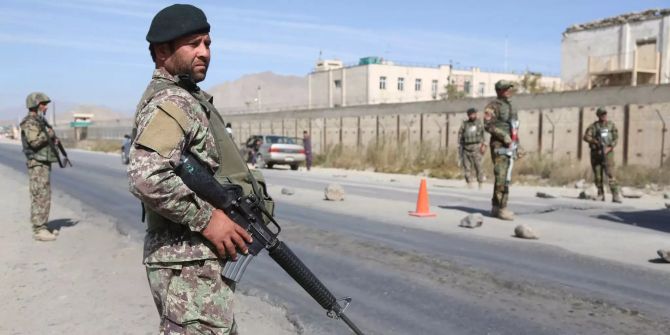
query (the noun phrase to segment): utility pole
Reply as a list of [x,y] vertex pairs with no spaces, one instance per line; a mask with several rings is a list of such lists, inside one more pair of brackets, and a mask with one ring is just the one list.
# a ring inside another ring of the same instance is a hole
[[446,96],[448,100],[449,98],[449,88],[450,88],[452,84],[452,80],[453,64],[453,60],[450,59],[449,62],[449,73],[447,79],[446,92]]
[[261,108],[261,87],[260,84],[257,88],[257,96],[256,100],[257,100],[258,111],[260,112]]
[[504,72],[508,72],[508,38],[509,37],[505,36],[505,40],[504,57]]

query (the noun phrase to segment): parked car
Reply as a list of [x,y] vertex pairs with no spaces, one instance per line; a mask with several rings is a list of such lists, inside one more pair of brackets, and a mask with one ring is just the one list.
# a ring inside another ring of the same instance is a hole
[[247,161],[261,168],[271,168],[277,164],[282,164],[289,165],[292,170],[297,170],[301,164],[305,162],[305,151],[303,146],[298,144],[298,140],[290,137],[275,135],[252,135],[246,140],[243,150],[243,156],[247,157]]
[[129,164],[129,152],[132,144],[132,140],[130,136],[130,135],[125,134],[127,135],[124,135],[124,139],[121,148],[121,156],[122,164]]

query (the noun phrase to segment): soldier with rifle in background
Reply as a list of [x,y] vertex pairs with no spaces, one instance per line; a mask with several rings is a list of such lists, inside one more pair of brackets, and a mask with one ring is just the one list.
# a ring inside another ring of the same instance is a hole
[[483,171],[481,166],[482,156],[486,149],[484,130],[484,124],[477,116],[477,111],[474,107],[467,110],[468,119],[464,120],[458,132],[459,144],[459,163],[463,170],[464,176],[469,188],[473,188],[473,182],[471,173],[474,168],[479,188],[481,191],[483,180]]
[[[233,311],[233,297],[235,286],[252,257],[264,249],[325,308],[335,317],[350,323],[336,299],[276,236],[280,229],[272,217],[274,204],[268,193],[262,174],[257,170],[249,170],[226,128],[226,124],[214,105],[213,97],[200,89],[197,84],[205,79],[210,61],[210,25],[204,12],[193,5],[176,4],[162,9],[153,18],[146,37],[155,67],[152,78],[137,107],[133,142],[128,170],[130,192],[141,200],[146,217],[147,231],[144,243],[144,263],[151,292],[160,317],[159,333],[164,334],[209,334],[226,335],[238,333]],[[265,226],[271,222],[278,228],[274,233]]]
[[[47,226],[50,209],[51,195],[50,180],[51,164],[57,161],[62,168],[69,163],[67,155],[53,129],[44,116],[51,101],[46,94],[39,92],[33,92],[26,97],[26,106],[28,110],[28,114],[20,123],[23,151],[27,159],[27,164],[29,180],[29,188],[31,199],[31,221],[33,228],[33,238],[38,241],[52,241],[56,239],[57,231],[50,232]],[[58,150],[64,155],[62,162]]]
[[504,220],[514,220],[514,213],[507,209],[508,196],[514,160],[517,159],[518,137],[518,128],[519,124],[517,112],[512,106],[511,101],[514,84],[506,80],[501,80],[495,83],[495,87],[497,98],[489,103],[485,108],[484,119],[485,127],[486,131],[490,133],[490,144],[491,156],[494,167],[494,177],[495,177],[493,194],[491,215]]
[[607,110],[603,107],[598,107],[596,113],[598,120],[593,123],[586,129],[583,140],[589,144],[591,151],[590,155],[592,168],[594,175],[594,182],[598,191],[596,200],[605,201],[603,178],[605,174],[608,178],[608,182],[612,195],[612,201],[616,203],[622,203],[620,189],[614,175],[614,170],[615,166],[614,159],[614,148],[617,144],[618,138],[618,131],[614,123],[607,120]]

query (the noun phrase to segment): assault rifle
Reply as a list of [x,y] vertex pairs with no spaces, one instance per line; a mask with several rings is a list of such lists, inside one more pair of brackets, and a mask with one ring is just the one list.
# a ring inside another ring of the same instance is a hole
[[514,162],[518,156],[518,131],[520,122],[516,118],[509,121],[510,132],[510,136],[512,141],[508,148],[502,148],[496,149],[496,153],[503,155],[507,155],[509,158],[509,163],[506,175],[505,181],[505,185],[508,186],[510,185],[512,177],[512,173]]
[[[68,165],[72,168],[72,164],[68,157],[64,147],[59,139],[55,135],[55,133],[51,125],[50,125],[44,120],[45,131],[47,134],[47,138],[48,144],[53,151],[56,155],[59,166],[62,168],[66,167]],[[49,134],[48,129],[50,129],[54,133],[53,138]],[[61,159],[61,155],[64,157]]]
[[606,176],[609,178],[609,169],[607,159],[607,141],[606,137],[608,137],[608,130],[609,129],[605,128],[599,132],[598,137],[598,143],[600,148],[600,152],[602,157],[602,165]]
[[[72,168],[72,164],[68,157],[66,152],[62,144],[58,138],[54,136],[57,141],[57,144],[55,144],[53,139],[49,138],[49,144],[52,149],[56,152],[56,156],[58,161],[59,166],[62,168],[66,167],[68,165]],[[62,154],[63,158],[61,160],[61,156]]]
[[[291,250],[286,244],[277,238],[281,228],[272,215],[263,207],[260,199],[254,194],[245,196],[241,186],[233,184],[220,184],[196,158],[189,154],[182,157],[180,163],[175,169],[176,173],[188,187],[200,197],[219,209],[223,210],[234,222],[247,230],[253,238],[253,242],[248,245],[248,254],[239,256],[238,261],[226,261],[221,276],[236,282],[240,280],[247,266],[259,252],[266,248],[271,258],[279,265],[308,293],[326,310],[329,317],[343,320],[355,334],[359,335],[363,334],[357,327],[344,313],[351,301],[350,297],[343,298],[338,300],[298,257]],[[277,231],[272,230],[264,223],[267,218]],[[338,302],[339,300],[344,302],[342,307]]]

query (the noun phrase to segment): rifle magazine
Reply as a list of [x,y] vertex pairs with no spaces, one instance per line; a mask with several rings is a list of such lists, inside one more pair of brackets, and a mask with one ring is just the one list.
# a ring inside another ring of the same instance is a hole
[[236,282],[240,281],[247,267],[250,263],[254,256],[251,254],[243,255],[238,255],[238,261],[227,261],[224,266],[221,275],[225,278]]

